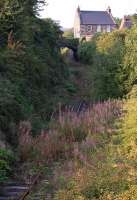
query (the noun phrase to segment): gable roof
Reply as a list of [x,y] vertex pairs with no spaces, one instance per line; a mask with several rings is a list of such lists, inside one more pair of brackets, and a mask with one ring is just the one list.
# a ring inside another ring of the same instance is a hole
[[111,14],[110,14],[106,11],[80,11],[80,18],[81,24],[86,25],[90,24],[93,25],[116,25],[116,24]]

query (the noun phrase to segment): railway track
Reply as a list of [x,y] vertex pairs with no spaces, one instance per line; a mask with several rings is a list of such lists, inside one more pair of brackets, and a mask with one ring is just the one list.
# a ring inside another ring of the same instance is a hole
[[4,185],[1,185],[0,188],[0,200],[19,200],[22,195],[28,190],[29,186],[24,183],[14,182],[9,182]]
[[50,118],[51,120],[53,119],[57,119],[59,116],[61,114],[70,112],[75,113],[78,115],[87,111],[91,106],[92,105],[85,101],[76,101],[74,102],[69,105],[62,105],[60,104],[56,110],[52,113]]
[[[0,186],[0,200],[23,200],[27,199],[28,195],[30,194],[33,189],[34,186],[36,185],[41,174],[37,174],[30,185],[24,184],[26,183],[14,182],[8,182],[8,183],[4,185],[4,184]],[[59,117],[60,112],[63,113],[68,112],[72,112],[78,114],[78,115],[86,111],[90,106],[87,102],[83,101],[77,101],[69,105],[61,106],[60,104],[59,108],[52,114],[51,118],[53,118],[55,119]],[[51,200],[50,193],[48,199],[48,194],[44,196],[40,196],[40,194],[38,194],[32,199],[35,200]],[[48,180],[44,180],[47,181],[48,183]]]

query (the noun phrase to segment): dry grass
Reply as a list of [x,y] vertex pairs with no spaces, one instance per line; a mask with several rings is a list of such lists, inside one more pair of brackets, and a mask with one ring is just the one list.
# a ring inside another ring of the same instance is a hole
[[88,148],[88,145],[96,149],[101,141],[100,140],[100,135],[106,134],[107,137],[110,137],[114,130],[114,120],[118,118],[121,114],[121,110],[122,104],[120,101],[110,101],[110,100],[103,103],[99,103],[94,105],[85,112],[82,112],[78,114],[70,111],[60,113],[58,119],[52,123],[52,127],[48,132],[43,130],[41,132],[36,138],[32,137],[31,126],[29,122],[21,122],[19,130],[19,147],[21,154],[22,160],[24,161],[28,160],[32,160],[36,162],[45,163],[62,159],[68,159],[76,156],[79,147],[79,145],[81,149]]

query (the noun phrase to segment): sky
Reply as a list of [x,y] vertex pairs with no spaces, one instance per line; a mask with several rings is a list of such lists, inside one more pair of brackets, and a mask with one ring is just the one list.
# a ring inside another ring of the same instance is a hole
[[60,25],[65,28],[69,28],[73,27],[75,13],[76,9],[78,6],[79,5],[81,10],[106,10],[108,6],[110,6],[114,17],[121,17],[127,14],[132,14],[136,12],[137,12],[137,0],[46,0],[48,4],[42,12],[41,15],[44,18],[49,18],[49,17],[60,22]]

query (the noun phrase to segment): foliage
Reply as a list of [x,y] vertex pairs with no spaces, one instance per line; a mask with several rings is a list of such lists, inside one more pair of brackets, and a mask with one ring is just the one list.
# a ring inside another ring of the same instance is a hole
[[131,90],[131,89],[135,82],[136,84],[137,74],[137,57],[136,55],[137,47],[136,43],[137,39],[137,26],[134,26],[128,34],[126,38],[126,45],[125,43],[126,53],[124,59],[124,67],[123,71],[124,69],[126,76],[125,84],[128,91]]
[[[103,169],[100,169],[102,165],[96,166],[100,163],[96,163],[100,156],[104,156],[104,154],[97,153],[101,151],[106,152],[105,147],[110,139],[115,127],[113,125],[115,119],[121,115],[121,102],[117,101],[108,101],[103,103],[99,103],[95,105],[84,113],[83,112],[77,115],[70,111],[64,113],[60,113],[58,120],[54,120],[50,127],[50,130],[45,132],[43,131],[34,138],[31,133],[33,131],[29,122],[23,122],[20,124],[19,135],[19,146],[20,158],[24,161],[31,164],[31,166],[41,167],[56,162],[72,161],[72,169],[75,168],[75,163],[79,163],[77,165],[84,166],[82,165],[92,166],[92,162],[95,163],[95,168],[99,168],[101,171],[98,176],[97,183],[100,179]],[[75,194],[77,198],[85,198],[80,188],[77,190],[81,192],[75,192],[75,188],[71,189],[73,190],[68,191],[68,197],[65,198],[75,198]],[[59,178],[55,180],[53,179],[55,185],[61,190]],[[57,177],[63,177],[63,176],[60,172],[54,173],[57,174]],[[74,171],[76,174],[79,173],[79,169]],[[70,176],[69,173],[70,168],[68,171],[68,177]],[[92,158],[92,154],[96,156]],[[58,197],[55,198],[60,198],[61,193]],[[87,193],[86,188],[85,189],[85,193]],[[87,168],[84,170],[88,170],[88,166]],[[61,173],[65,171],[61,170]],[[76,189],[77,187],[77,181],[76,183]],[[105,178],[107,175],[105,173]],[[103,167],[106,168],[106,165]],[[105,181],[104,177],[104,180],[103,185]],[[73,182],[75,183],[75,179]],[[108,171],[109,174],[109,168]]]
[[88,42],[81,44],[79,51],[79,56],[82,61],[87,63],[91,65],[91,78],[92,84],[91,93],[91,97],[95,99],[101,99],[101,100],[109,98],[115,98],[122,97],[130,91],[133,85],[136,81],[136,62],[137,64],[136,57],[136,32],[137,28],[135,27],[128,31],[115,31],[111,33],[101,35]]
[[0,183],[5,183],[3,182],[7,180],[9,175],[10,175],[11,171],[11,167],[13,163],[14,160],[15,162],[15,159],[13,153],[9,150],[4,149],[0,149]]
[[[137,108],[136,102],[137,88],[135,85],[132,90],[129,94],[127,102],[125,104],[124,109],[126,113],[125,117],[123,119],[122,123],[123,141],[123,145],[124,151],[126,155],[127,159],[132,160],[131,165],[133,164],[133,168],[135,167],[134,171],[135,170],[136,172],[135,162],[136,164],[136,159],[137,155],[136,148],[137,142],[136,144],[137,139],[136,134],[136,124],[137,116],[136,112]],[[130,163],[129,164],[130,166]]]
[[132,15],[131,18],[133,24],[136,25],[137,25],[137,14],[136,13]]
[[122,19],[117,17],[114,18],[118,28],[120,27]]
[[[81,200],[128,200],[130,199],[135,200],[137,197],[136,188],[137,190],[136,177],[137,171],[136,158],[137,160],[136,127],[137,116],[136,107],[137,88],[136,84],[128,95],[127,99],[122,102],[116,101],[109,101],[102,103],[98,103],[84,113],[77,115],[68,111],[68,113],[60,113],[59,119],[51,125],[53,132],[52,133],[44,133],[38,138],[36,138],[38,149],[39,147],[38,160],[42,159],[42,165],[44,156],[46,155],[46,163],[50,154],[53,161],[58,161],[59,163],[55,168],[53,172],[54,176],[52,177],[51,184],[55,186],[55,194],[54,199],[57,200],[61,199],[68,200],[72,199]],[[83,134],[82,130],[89,134],[87,135]],[[49,140],[47,135],[52,138]],[[47,146],[54,143],[55,145]],[[35,164],[34,158],[31,157]],[[37,154],[35,154],[35,158],[37,158]],[[63,141],[62,145],[59,144]],[[77,135],[78,131],[80,135]]]
[[81,62],[88,63],[92,64],[93,62],[94,57],[96,49],[96,45],[94,41],[89,41],[91,42],[83,42],[80,46],[78,54],[79,54],[79,59],[83,61]]
[[[47,165],[59,162],[60,166],[54,169],[51,181],[56,190],[54,198],[56,200],[62,199],[67,200],[135,200],[137,197],[136,189],[137,189],[136,177],[137,173],[137,140],[136,131],[137,111],[136,106],[137,88],[132,86],[136,83],[137,75],[137,58],[136,54],[137,48],[137,27],[135,26],[129,31],[115,31],[111,33],[97,35],[89,42],[81,41],[79,49],[79,57],[81,61],[90,65],[90,72],[92,85],[91,92],[92,100],[109,100],[91,104],[88,109],[77,113],[73,112],[69,109],[64,111],[60,109],[55,120],[54,117],[46,130],[46,121],[50,119],[51,113],[59,102],[64,101],[65,97],[75,93],[76,88],[69,80],[69,73],[65,66],[59,47],[61,41],[65,42],[76,50],[79,45],[79,40],[72,38],[72,34],[65,33],[67,39],[62,40],[62,32],[57,24],[50,19],[41,19],[37,17],[42,6],[46,3],[42,0],[27,0],[23,1],[19,0],[2,0],[0,3],[0,93],[0,130],[5,133],[7,141],[17,146],[18,153],[21,161],[28,165],[30,170],[26,170],[28,175],[34,175],[39,171],[45,169]],[[14,161],[14,155],[8,150],[0,149],[0,182],[6,181],[11,172],[11,168]],[[128,93],[132,89],[123,105],[121,101],[109,99],[121,97]],[[75,70],[75,75],[79,76],[79,71]]]
[[[120,115],[120,111],[121,103],[117,101],[107,101],[109,102],[99,103],[93,106],[93,108],[82,114],[78,115],[74,113],[69,111],[64,113],[61,113],[58,120],[54,120],[51,124],[51,130],[48,132],[43,132],[37,136],[38,137],[33,138],[31,132],[32,128],[29,122],[21,122],[19,130],[19,144],[20,152],[22,156],[23,160],[27,160],[33,153],[35,150],[35,158],[34,163],[36,160],[36,153],[39,160],[44,161],[43,156],[45,157],[45,161],[51,160],[58,159],[63,156],[72,153],[73,145],[78,142],[79,143],[86,141],[86,137],[87,139],[89,134],[90,135],[98,133],[103,134],[107,132],[108,134],[107,138],[111,133],[114,119]],[[32,160],[34,159],[32,155]]]
[[[55,199],[63,199],[67,200],[72,199],[96,200],[128,200],[130,199],[135,200],[137,196],[136,190],[137,192],[136,176],[137,172],[136,163],[137,154],[136,149],[136,117],[137,119],[136,110],[136,101],[137,89],[135,85],[132,90],[129,94],[126,101],[124,101],[124,105],[122,115],[117,122],[119,124],[115,124],[116,132],[114,132],[109,141],[104,138],[103,137],[99,146],[98,142],[101,138],[97,140],[99,134],[96,134],[93,141],[93,137],[87,139],[83,144],[84,145],[79,144],[75,150],[75,155],[77,155],[75,162],[73,160],[67,169],[64,168],[64,166],[57,172],[58,176],[64,176],[65,183],[63,185],[59,185],[59,189],[55,195]],[[59,179],[57,179],[58,184],[59,184]],[[62,170],[67,171],[67,173]],[[72,169],[74,173],[71,172]]]
[[60,43],[61,47],[67,47],[75,51],[76,51],[79,45],[79,40],[76,38],[65,38],[61,39]]
[[95,96],[99,97],[101,99],[105,99],[109,97],[114,98],[122,96],[125,91],[124,90],[123,80],[124,78],[124,71],[122,68],[123,57],[125,52],[124,45],[124,43],[125,33],[113,32],[110,34],[106,35],[102,35],[98,40],[96,46],[97,44],[97,52],[94,59],[95,59],[94,64],[93,74],[94,80],[94,86]]
[[45,127],[45,122],[50,119],[50,115],[58,103],[64,99],[64,96],[67,92],[65,86],[66,83],[69,78],[69,74],[67,69],[61,56],[60,49],[58,44],[60,39],[62,36],[62,32],[57,24],[50,19],[39,19],[37,16],[39,11],[44,3],[44,1],[34,0],[27,0],[23,1],[17,0],[12,1],[6,0],[1,1],[0,18],[1,23],[0,28],[0,38],[1,42],[0,55],[0,107],[0,129],[6,134],[6,138],[11,144],[17,145],[17,126],[21,120],[30,120],[34,125],[35,123],[34,129],[41,129]]

